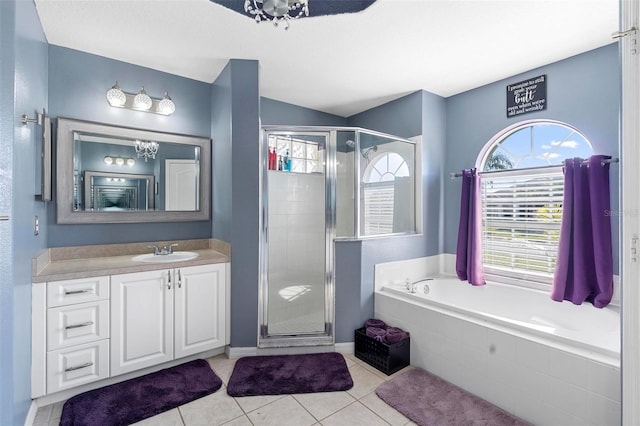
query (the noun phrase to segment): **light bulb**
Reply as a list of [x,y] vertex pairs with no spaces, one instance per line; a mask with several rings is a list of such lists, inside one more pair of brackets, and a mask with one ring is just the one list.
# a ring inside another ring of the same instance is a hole
[[152,100],[143,87],[142,87],[140,91],[134,98],[133,106],[137,109],[146,111],[150,109],[152,105]]
[[108,165],[111,165],[113,162],[113,158],[109,156],[105,156],[104,158],[104,162]]
[[126,96],[116,81],[116,84],[112,88],[107,91],[106,96],[108,101],[111,106],[116,107],[123,107],[126,102]]
[[135,165],[135,160],[132,158],[128,158],[126,162],[129,167],[131,167]]
[[116,158],[115,161],[116,165],[121,166],[124,164],[124,159],[120,157]]
[[175,110],[175,105],[171,98],[169,96],[167,92],[165,92],[163,99],[158,103],[157,112],[161,114],[168,115],[172,114]]

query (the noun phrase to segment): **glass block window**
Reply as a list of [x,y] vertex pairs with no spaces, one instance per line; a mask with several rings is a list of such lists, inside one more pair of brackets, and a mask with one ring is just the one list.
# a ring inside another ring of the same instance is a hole
[[270,150],[275,147],[278,157],[283,159],[288,155],[291,161],[291,172],[298,173],[322,173],[324,165],[324,146],[318,142],[306,139],[298,139],[283,135],[270,135],[268,145]]

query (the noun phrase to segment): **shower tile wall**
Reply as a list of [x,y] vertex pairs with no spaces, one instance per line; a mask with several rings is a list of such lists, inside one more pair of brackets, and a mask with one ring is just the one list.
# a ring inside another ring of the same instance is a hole
[[324,330],[325,264],[325,179],[323,174],[304,174],[270,171],[268,177],[269,229],[269,298],[268,320],[269,333],[293,333],[316,332]]

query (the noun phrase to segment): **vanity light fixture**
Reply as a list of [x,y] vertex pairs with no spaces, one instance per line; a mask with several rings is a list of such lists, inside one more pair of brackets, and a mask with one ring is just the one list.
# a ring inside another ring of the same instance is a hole
[[143,86],[139,93],[134,97],[133,106],[136,109],[146,111],[150,109],[152,105],[152,101],[150,96],[147,93]]
[[108,101],[111,106],[118,107],[124,107],[127,99],[125,93],[121,89],[116,80],[115,85],[110,89],[107,92],[106,96]]
[[159,145],[156,141],[147,141],[135,140],[135,148],[138,158],[144,158],[145,162],[147,162],[149,158],[154,159],[158,151]]
[[169,115],[175,112],[175,105],[171,98],[169,97],[168,92],[165,92],[164,96],[159,102],[157,108],[159,113],[166,115]]
[[154,98],[148,95],[143,86],[138,93],[129,93],[122,90],[116,81],[115,85],[110,88],[106,94],[107,102],[113,107],[123,108],[132,110],[156,113],[163,115],[170,115],[175,112],[176,106],[166,91],[163,98]]
[[105,164],[110,165],[114,164],[118,166],[122,166],[126,164],[127,166],[131,167],[135,164],[135,160],[132,158],[128,158],[109,156],[105,156],[103,160]]

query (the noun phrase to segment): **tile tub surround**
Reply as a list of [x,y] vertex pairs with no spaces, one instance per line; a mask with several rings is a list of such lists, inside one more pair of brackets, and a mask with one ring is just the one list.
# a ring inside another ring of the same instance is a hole
[[460,387],[534,424],[574,424],[591,425],[620,424],[621,418],[620,367],[554,347],[521,334],[512,332],[505,328],[494,327],[487,321],[471,321],[459,315],[430,309],[416,302],[405,300],[394,294],[375,292],[375,316],[411,332],[411,364],[427,370]]
[[[184,240],[162,241],[120,244],[95,245],[52,248],[46,250],[32,261],[32,283],[42,283],[47,281],[83,278],[95,276],[148,271],[166,268],[184,267],[216,263],[223,263],[230,262],[230,245],[223,241],[211,239],[199,239],[195,240]],[[177,251],[192,251],[199,254],[197,258],[187,261],[155,264],[131,261],[132,257],[139,254],[151,253],[150,245],[165,246],[180,244],[173,249]]]
[[[382,401],[375,393],[375,388],[382,383],[407,370],[405,369],[389,377],[357,359],[351,354],[343,354],[354,382],[354,387],[346,391],[303,394],[239,397],[234,398],[227,394],[226,387],[236,361],[222,355],[207,359],[213,370],[223,381],[223,387],[215,393],[143,421],[136,425],[239,425],[291,425],[295,426],[320,424],[330,426],[358,425],[377,426],[409,426],[415,424]],[[63,402],[39,407],[33,426],[58,426]]]

